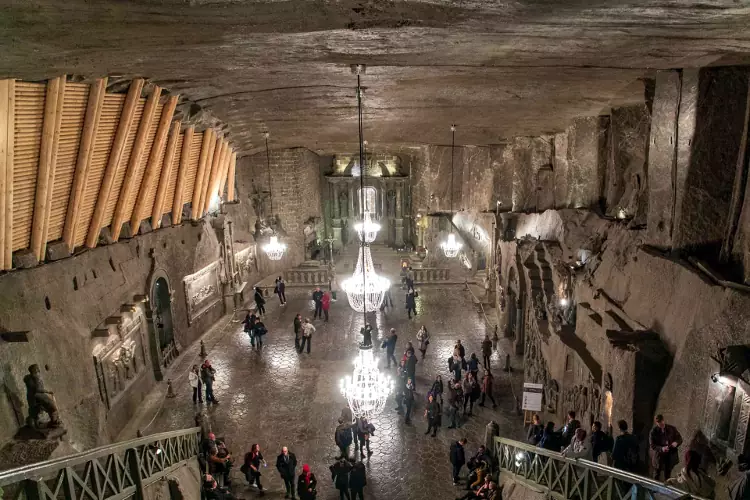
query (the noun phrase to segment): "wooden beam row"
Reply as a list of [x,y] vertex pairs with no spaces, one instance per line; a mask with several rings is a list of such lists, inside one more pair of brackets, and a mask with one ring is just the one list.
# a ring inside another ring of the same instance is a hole
[[170,133],[161,167],[161,172],[151,214],[152,229],[158,229],[161,225],[161,220],[163,213],[165,197],[172,173],[172,167],[181,125],[179,120],[174,122]]
[[13,214],[13,184],[14,146],[15,96],[15,80],[0,80],[0,270],[12,269]]
[[190,155],[194,133],[194,127],[190,126],[184,133],[179,168],[177,176],[173,202],[172,209],[172,223],[176,225],[181,223],[184,203],[183,195],[189,164]]

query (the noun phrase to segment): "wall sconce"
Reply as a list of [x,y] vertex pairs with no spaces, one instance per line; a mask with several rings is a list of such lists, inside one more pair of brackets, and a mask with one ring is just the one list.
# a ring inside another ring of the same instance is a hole
[[570,302],[569,299],[565,298],[560,298],[559,301],[559,305],[563,307],[567,307],[568,306]]

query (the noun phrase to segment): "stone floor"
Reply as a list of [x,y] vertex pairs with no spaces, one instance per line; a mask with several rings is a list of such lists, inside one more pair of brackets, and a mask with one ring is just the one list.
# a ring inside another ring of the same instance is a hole
[[[329,324],[317,320],[311,355],[294,351],[292,321],[297,312],[313,317],[309,291],[290,290],[286,307],[280,307],[277,300],[270,300],[265,322],[269,330],[262,350],[253,349],[237,320],[226,319],[204,337],[209,357],[218,372],[214,388],[219,405],[203,409],[217,435],[225,437],[238,462],[253,442],[260,444],[269,466],[263,478],[269,498],[283,498],[283,485],[272,467],[281,446],[286,444],[297,455],[299,463],[309,463],[319,479],[319,499],[336,498],[328,468],[337,453],[333,438],[337,419],[346,402],[338,390],[340,379],[352,369],[351,361],[357,350],[356,342],[363,318],[349,307],[344,295],[332,304]],[[417,407],[412,425],[406,425],[394,410],[395,404],[389,401],[383,414],[373,420],[377,430],[372,441],[373,456],[366,460],[368,472],[367,497],[382,499],[454,499],[458,492],[451,484],[448,451],[451,442],[465,436],[469,440],[467,451],[472,454],[484,440],[485,426],[491,420],[498,422],[503,436],[518,437],[522,432],[522,418],[515,412],[515,394],[520,396],[521,382],[520,359],[513,358],[514,371],[512,376],[501,371],[505,357],[502,346],[492,355],[498,409],[480,408],[458,430],[441,429],[436,439],[425,435],[424,399],[428,386],[438,373],[448,377],[447,359],[459,337],[466,346],[468,354],[476,351],[481,359],[480,344],[486,332],[485,319],[464,287],[422,287],[418,302],[418,317],[409,321],[402,306],[402,292],[394,288],[393,294],[397,307],[371,317],[381,334],[394,326],[399,334],[397,350],[402,353],[408,340],[414,341],[418,327],[424,323],[433,337],[427,355],[417,366]],[[169,372],[177,397],[166,399],[164,384],[147,398],[140,413],[119,438],[131,438],[139,427],[149,434],[192,425],[194,414],[202,408],[193,406],[186,372],[191,363],[199,363],[198,346],[191,346]],[[237,466],[233,475],[238,497],[249,498],[258,494],[246,486]],[[384,365],[385,355],[376,341],[376,349]]]

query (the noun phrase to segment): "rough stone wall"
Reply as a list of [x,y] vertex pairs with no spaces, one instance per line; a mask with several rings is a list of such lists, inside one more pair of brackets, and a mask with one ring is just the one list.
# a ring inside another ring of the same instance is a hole
[[[428,146],[423,148],[422,154],[418,156],[411,173],[412,177],[412,211],[414,215],[420,211],[428,213],[441,211],[450,212],[451,198],[451,146]],[[453,158],[453,203],[454,211],[463,206],[462,197],[463,184],[464,148],[456,146]]]
[[568,188],[570,200],[574,208],[591,207],[597,205],[602,194],[606,164],[605,148],[606,144],[606,129],[608,125],[608,119],[604,117],[583,117],[575,120],[567,130],[568,142]]

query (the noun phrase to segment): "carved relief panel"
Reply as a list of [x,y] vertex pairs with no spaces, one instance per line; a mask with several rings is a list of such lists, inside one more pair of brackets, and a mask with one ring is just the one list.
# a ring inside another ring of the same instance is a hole
[[185,295],[187,304],[188,323],[189,325],[214,305],[221,300],[221,289],[219,275],[219,262],[217,261],[212,263],[195,273],[184,278]]
[[251,245],[246,248],[235,253],[235,260],[240,278],[242,281],[251,273],[258,270],[257,266],[256,251],[256,245]]

